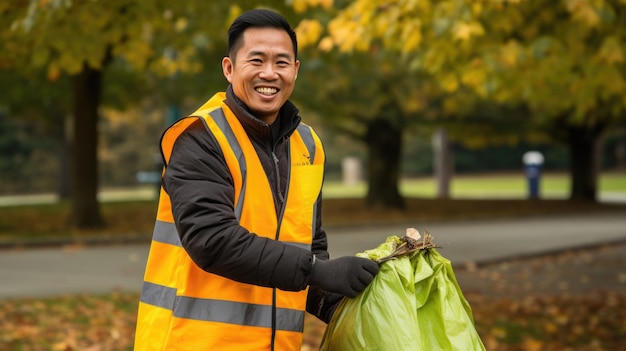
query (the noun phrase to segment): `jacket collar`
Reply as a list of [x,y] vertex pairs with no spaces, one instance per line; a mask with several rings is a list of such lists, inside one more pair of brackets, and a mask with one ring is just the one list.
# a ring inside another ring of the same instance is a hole
[[233,93],[232,85],[228,85],[226,92],[226,98],[225,102],[239,120],[250,137],[257,139],[261,142],[266,143],[270,140],[272,145],[275,145],[277,141],[292,134],[301,121],[301,117],[298,115],[299,111],[295,105],[288,100],[281,108],[275,122],[271,125],[268,124],[254,116],[248,107]]

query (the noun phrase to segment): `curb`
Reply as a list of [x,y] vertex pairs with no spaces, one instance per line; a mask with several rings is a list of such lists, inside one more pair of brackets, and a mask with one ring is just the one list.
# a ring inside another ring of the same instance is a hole
[[552,249],[539,252],[520,254],[493,259],[488,259],[477,261],[462,263],[457,263],[452,265],[454,270],[468,270],[476,268],[483,268],[507,262],[516,261],[521,261],[552,256],[568,252],[575,252],[573,253],[581,252],[588,250],[598,249],[607,246],[626,245],[626,238],[619,238],[621,239],[610,240],[591,244],[570,246],[564,246],[566,247]]
[[55,237],[23,241],[0,241],[0,250],[26,249],[47,248],[70,246],[108,246],[128,244],[149,244],[151,240],[151,235],[145,235],[134,234],[130,235],[122,235],[113,237],[99,236],[90,236],[70,238],[71,237]]

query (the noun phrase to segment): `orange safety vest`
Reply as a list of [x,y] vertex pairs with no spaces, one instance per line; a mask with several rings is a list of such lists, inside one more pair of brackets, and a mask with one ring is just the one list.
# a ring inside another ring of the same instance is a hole
[[[139,306],[134,351],[177,350],[300,350],[301,345],[308,288],[302,291],[292,292],[241,283],[204,271],[193,262],[182,246],[175,226],[168,194],[161,189],[156,223],[147,263]],[[311,127],[301,124],[291,136],[289,144],[290,169],[286,200],[282,213],[277,215],[273,203],[273,196],[264,170],[252,144],[238,119],[224,103],[225,93],[218,93],[190,117],[179,120],[164,133],[160,146],[167,165],[175,140],[196,118],[203,118],[208,128],[218,141],[235,184],[234,210],[240,224],[252,233],[310,250],[315,231],[316,203],[321,190],[325,155],[320,140]]]

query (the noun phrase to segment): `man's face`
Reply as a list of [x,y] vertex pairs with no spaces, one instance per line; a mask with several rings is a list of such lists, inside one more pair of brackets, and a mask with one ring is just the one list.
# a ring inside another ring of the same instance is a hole
[[224,76],[232,85],[235,95],[243,101],[253,112],[255,116],[269,124],[274,122],[279,110],[292,94],[300,63],[295,59],[295,55],[290,37],[285,31],[274,28],[249,28],[242,34],[243,44],[233,57],[225,57],[222,62]]

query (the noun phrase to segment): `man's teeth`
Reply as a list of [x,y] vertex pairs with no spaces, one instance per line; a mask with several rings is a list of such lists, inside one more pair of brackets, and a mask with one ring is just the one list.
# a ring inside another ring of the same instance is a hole
[[266,95],[271,95],[276,94],[278,90],[275,88],[263,87],[259,87],[261,88],[256,88],[255,90],[260,93]]

